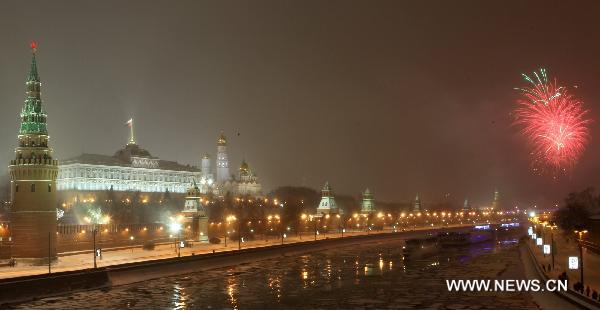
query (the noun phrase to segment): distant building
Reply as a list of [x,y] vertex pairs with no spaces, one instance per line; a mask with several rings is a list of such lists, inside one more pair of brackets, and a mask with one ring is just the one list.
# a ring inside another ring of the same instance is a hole
[[471,210],[471,208],[468,198],[465,198],[465,200],[463,204],[462,210],[460,211],[465,212],[470,212]]
[[317,209],[317,216],[321,215],[332,214],[339,214],[340,210],[336,204],[334,194],[328,182],[326,182],[322,190],[322,196],[321,200]]
[[258,178],[250,169],[248,165],[244,159],[241,165],[237,176],[232,176],[232,178],[224,182],[222,186],[223,191],[226,192],[228,191],[238,196],[243,196],[248,195],[256,197],[262,197],[262,185],[259,183]]
[[194,181],[191,187],[187,190],[187,194],[185,200],[184,208],[182,212],[186,220],[186,223],[193,227],[191,230],[193,235],[192,239],[203,242],[208,242],[208,217],[205,209],[202,203],[202,199],[199,187]]
[[208,193],[215,192],[214,188],[216,183],[215,180],[214,175],[211,169],[212,168],[210,155],[206,154],[202,157],[200,167],[201,175],[200,179],[196,180],[199,184],[198,185],[200,192],[204,194]]
[[500,195],[498,190],[497,187],[494,191],[493,202],[492,200],[491,208],[498,210],[500,207]]
[[160,192],[185,193],[189,184],[196,180],[203,184],[212,183],[212,179],[204,179],[200,170],[195,167],[178,164],[177,162],[162,160],[153,156],[146,150],[141,148],[134,142],[130,142],[124,148],[119,150],[112,156],[93,154],[83,154],[74,158],[64,160],[59,168],[57,187],[59,191],[102,191],[107,190],[141,192]]
[[362,196],[361,211],[362,214],[370,214],[376,212],[375,205],[373,198],[373,196],[368,188],[363,192]]
[[33,53],[31,65],[26,84],[26,99],[20,115],[21,121],[18,138],[18,145],[15,151],[15,159],[11,161],[8,168],[11,181],[11,224],[12,242],[11,255],[15,258],[28,260],[33,263],[47,263],[49,259],[56,257],[57,206],[56,189],[56,181],[58,170],[58,161],[53,158],[53,150],[48,146],[49,138],[47,127],[47,115],[42,105],[41,92],[41,84],[37,69],[36,56],[36,45],[33,41],[32,46]]
[[229,163],[227,153],[227,141],[225,136],[222,131],[221,134],[217,141],[217,157],[216,161],[217,167],[216,174],[218,183],[224,183],[230,179],[229,168]]
[[421,212],[421,202],[418,192],[414,201],[413,207],[413,211],[415,212]]

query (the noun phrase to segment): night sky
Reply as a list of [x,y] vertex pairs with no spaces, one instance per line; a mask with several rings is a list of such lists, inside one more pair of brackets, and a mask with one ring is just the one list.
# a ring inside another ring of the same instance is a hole
[[424,202],[437,202],[447,195],[460,203],[467,195],[474,204],[488,203],[496,186],[508,204],[549,203],[563,198],[568,192],[599,184],[600,128],[592,123],[592,142],[571,174],[557,181],[530,173],[528,151],[509,115],[519,95],[513,88],[524,84],[520,76],[544,66],[566,86],[578,85],[574,93],[585,102],[593,119],[600,120],[600,1],[538,1],[362,1],[272,1],[7,1],[0,1],[0,163],[8,164],[17,141],[18,117],[24,98],[24,83],[31,59],[29,40],[38,40],[38,64],[53,149],[60,160],[86,153],[112,154],[127,142],[128,129],[123,124],[133,116],[138,143],[159,158],[197,165],[203,153],[216,154],[216,139],[221,129],[228,135],[232,171],[244,157],[261,179],[267,191],[279,185],[303,185],[319,189],[327,179],[338,193],[356,195],[368,186],[378,200],[409,201],[419,191]]

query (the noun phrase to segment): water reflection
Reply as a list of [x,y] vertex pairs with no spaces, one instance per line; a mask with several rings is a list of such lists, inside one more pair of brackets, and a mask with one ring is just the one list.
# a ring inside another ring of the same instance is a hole
[[271,291],[276,297],[277,301],[279,301],[282,295],[281,284],[281,276],[277,275],[270,274],[268,278],[267,284]]
[[[450,296],[442,279],[447,278],[466,277],[473,272],[497,274],[496,268],[507,268],[497,262],[514,265],[518,264],[518,250],[504,250],[514,248],[515,242],[492,242],[459,248],[450,248],[429,253],[423,256],[404,256],[402,248],[405,242],[399,240],[378,244],[373,244],[331,249],[297,257],[281,257],[242,265],[231,268],[203,271],[183,277],[172,277],[111,289],[105,292],[95,291],[76,293],[69,296],[42,300],[16,306],[23,309],[74,308],[154,308],[193,309],[202,307],[239,309],[272,307],[277,308],[293,308],[301,305],[305,308],[362,308],[367,307],[386,308],[387,301],[392,305],[404,304],[410,300],[413,304],[425,307],[441,299],[456,299],[456,303],[476,304],[480,299],[463,302],[460,295]],[[490,307],[501,306],[503,302],[489,296],[482,301],[490,302]]]
[[238,309],[238,304],[236,295],[237,285],[237,281],[236,276],[232,275],[230,275],[226,277],[227,289],[227,293],[229,301],[230,304],[233,309]]
[[180,285],[179,283],[175,283],[173,286],[173,292],[171,301],[171,308],[174,309],[186,309],[186,301],[185,288]]

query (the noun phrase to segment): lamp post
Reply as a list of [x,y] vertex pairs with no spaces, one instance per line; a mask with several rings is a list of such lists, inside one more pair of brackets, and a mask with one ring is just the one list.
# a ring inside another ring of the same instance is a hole
[[179,258],[181,255],[181,248],[179,242],[179,240],[181,236],[181,231],[182,227],[180,222],[176,219],[175,218],[171,218],[171,223],[169,224],[169,228],[172,235],[176,234],[177,236],[175,242],[175,243],[176,248],[175,249]]
[[51,232],[49,232],[48,235],[48,268],[48,272],[50,275],[51,271]]
[[556,225],[552,225],[550,226],[551,234],[551,248],[552,266],[552,270],[556,269],[555,268],[555,243],[553,237],[553,231],[556,227]]
[[573,231],[578,235],[579,252],[580,256],[579,262],[580,272],[580,280],[582,291],[583,294],[584,282],[584,272],[583,267],[584,269],[583,258],[583,249],[582,251],[583,246],[582,241],[583,243],[583,235],[587,233],[589,231],[585,230],[580,231],[578,230]]
[[273,229],[271,227],[271,222],[273,218],[272,214],[267,216],[267,221],[265,223],[265,242],[268,242],[268,232]]
[[[301,213],[300,219],[304,221],[306,224],[307,215],[303,213],[302,215]],[[302,240],[302,235],[301,233],[299,234],[300,240]],[[298,230],[300,226],[300,222],[301,222],[299,219],[298,224]]]
[[284,242],[284,227],[282,217],[276,214],[274,217],[274,221],[275,220],[278,222],[280,235],[281,240],[281,244],[285,243]]
[[[93,244],[94,252],[93,250],[94,260],[94,269],[98,268],[97,267],[97,262],[98,252],[96,236],[98,232],[99,225],[104,224],[108,224],[111,218],[107,215],[103,217],[99,214],[95,217],[94,221],[93,230]],[[101,236],[100,234],[99,239]]]
[[96,238],[97,228],[95,224],[94,226],[93,231],[93,259],[94,269],[98,268],[97,267],[97,262],[96,255],[97,257]]
[[317,225],[316,218],[313,218],[314,222],[314,239],[316,242],[317,238]]
[[183,242],[181,239],[181,229],[178,234],[178,258],[182,257],[181,256],[181,250],[182,246],[181,246]]

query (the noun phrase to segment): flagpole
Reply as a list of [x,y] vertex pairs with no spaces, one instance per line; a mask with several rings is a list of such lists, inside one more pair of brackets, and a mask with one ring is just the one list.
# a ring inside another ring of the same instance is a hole
[[134,136],[133,125],[133,118],[132,118],[126,123],[130,129],[130,140],[129,140],[128,144],[135,144]]
[[134,136],[133,125],[133,119],[131,119],[131,122],[129,128],[130,126],[130,144],[135,144]]

